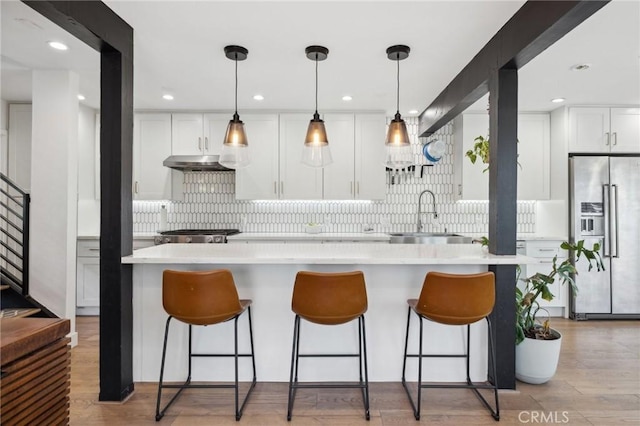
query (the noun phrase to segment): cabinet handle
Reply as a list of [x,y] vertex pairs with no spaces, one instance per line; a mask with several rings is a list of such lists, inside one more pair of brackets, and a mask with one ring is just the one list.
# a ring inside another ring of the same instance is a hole
[[546,248],[542,248],[538,249],[538,251],[545,252],[549,252],[556,251],[556,249],[554,248],[544,249]]
[[100,249],[98,248],[90,248],[87,250],[92,251],[100,251]]
[[274,190],[274,194],[277,194],[277,183],[275,180],[273,183]]
[[462,186],[460,183],[458,186],[458,196],[462,196]]
[[356,194],[359,194],[359,182],[360,181],[356,182]]
[[139,190],[139,186],[138,181],[135,181],[134,188],[134,193],[137,194],[138,194]]
[[354,184],[352,180],[350,183],[350,194],[352,194],[353,196],[354,192]]
[[198,150],[202,150],[202,138],[200,137],[198,137]]
[[284,185],[282,180],[280,183],[280,191],[281,195],[284,194]]
[[209,137],[206,137],[204,138],[205,142],[205,150],[208,150],[209,149],[208,138]]
[[611,144],[616,145],[617,145],[617,132],[613,132],[612,134],[613,138],[613,143]]
[[610,145],[610,133],[608,132],[606,132],[605,135],[606,138],[605,145]]

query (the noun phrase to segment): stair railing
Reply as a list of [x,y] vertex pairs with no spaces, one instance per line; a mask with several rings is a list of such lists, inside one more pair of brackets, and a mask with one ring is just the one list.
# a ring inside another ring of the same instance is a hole
[[0,222],[0,273],[2,277],[2,281],[10,285],[18,292],[24,296],[29,296],[29,221],[30,195],[23,190],[5,175],[0,172]]

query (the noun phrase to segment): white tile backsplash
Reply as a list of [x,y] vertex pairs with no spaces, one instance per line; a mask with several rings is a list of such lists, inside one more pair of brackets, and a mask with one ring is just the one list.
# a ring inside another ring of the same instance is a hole
[[[133,201],[134,232],[154,232],[159,229],[161,205],[167,205],[169,229],[192,228],[239,228],[246,232],[304,232],[304,225],[310,222],[324,223],[326,231],[340,233],[361,232],[364,225],[372,225],[377,232],[407,232],[415,230],[418,194],[425,189],[433,191],[436,197],[437,219],[429,214],[422,215],[425,231],[434,232],[445,231],[463,233],[488,233],[488,201],[455,201],[453,178],[453,133],[450,123],[441,129],[432,137],[443,140],[447,147],[446,153],[440,161],[431,167],[426,167],[423,179],[407,173],[400,184],[388,185],[386,199],[382,201],[248,201],[235,199],[235,174],[231,172],[184,172],[184,201]],[[518,201],[518,233],[535,233],[536,211],[536,201]],[[405,118],[411,139],[416,164],[422,164],[426,161],[421,154],[422,141],[418,137],[418,118]],[[430,200],[425,199],[426,210],[430,210]],[[384,143],[384,135],[380,135],[380,143]]]

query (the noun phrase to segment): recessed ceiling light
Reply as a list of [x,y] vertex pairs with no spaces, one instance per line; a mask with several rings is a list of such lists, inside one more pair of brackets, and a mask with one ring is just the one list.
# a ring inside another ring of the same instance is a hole
[[346,95],[342,97],[342,100],[345,101],[351,101],[353,98],[350,96],[348,95]]
[[419,112],[418,110],[412,109],[414,110],[411,110],[410,109],[409,114],[418,114]]
[[83,101],[81,100],[85,100],[85,96],[81,94],[78,94],[77,97],[77,99]]
[[163,99],[168,100],[174,100],[174,96],[170,94],[164,94],[162,97]]
[[261,101],[265,99],[264,98],[262,95],[258,94],[257,94],[253,96],[253,99],[257,101]]
[[64,44],[60,42],[56,41],[52,41],[48,42],[48,45],[54,49],[59,50],[68,50],[68,47]]
[[573,65],[570,69],[570,70],[575,71],[582,71],[587,70],[592,66],[589,64],[583,63],[585,64],[579,64]]
[[555,98],[550,100],[552,101],[550,102],[555,103],[560,103],[565,101],[565,98]]

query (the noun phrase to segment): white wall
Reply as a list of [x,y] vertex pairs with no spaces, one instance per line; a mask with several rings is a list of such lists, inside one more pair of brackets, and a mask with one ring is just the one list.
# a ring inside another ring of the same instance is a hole
[[95,128],[96,110],[81,104],[79,108],[78,133],[78,197],[80,200],[87,199],[96,199],[95,188]]
[[62,70],[33,71],[32,140],[31,195],[32,199],[31,210],[30,287],[32,296],[43,303],[58,316],[71,319],[71,331],[75,332],[76,236],[78,157],[78,78],[75,73]]

